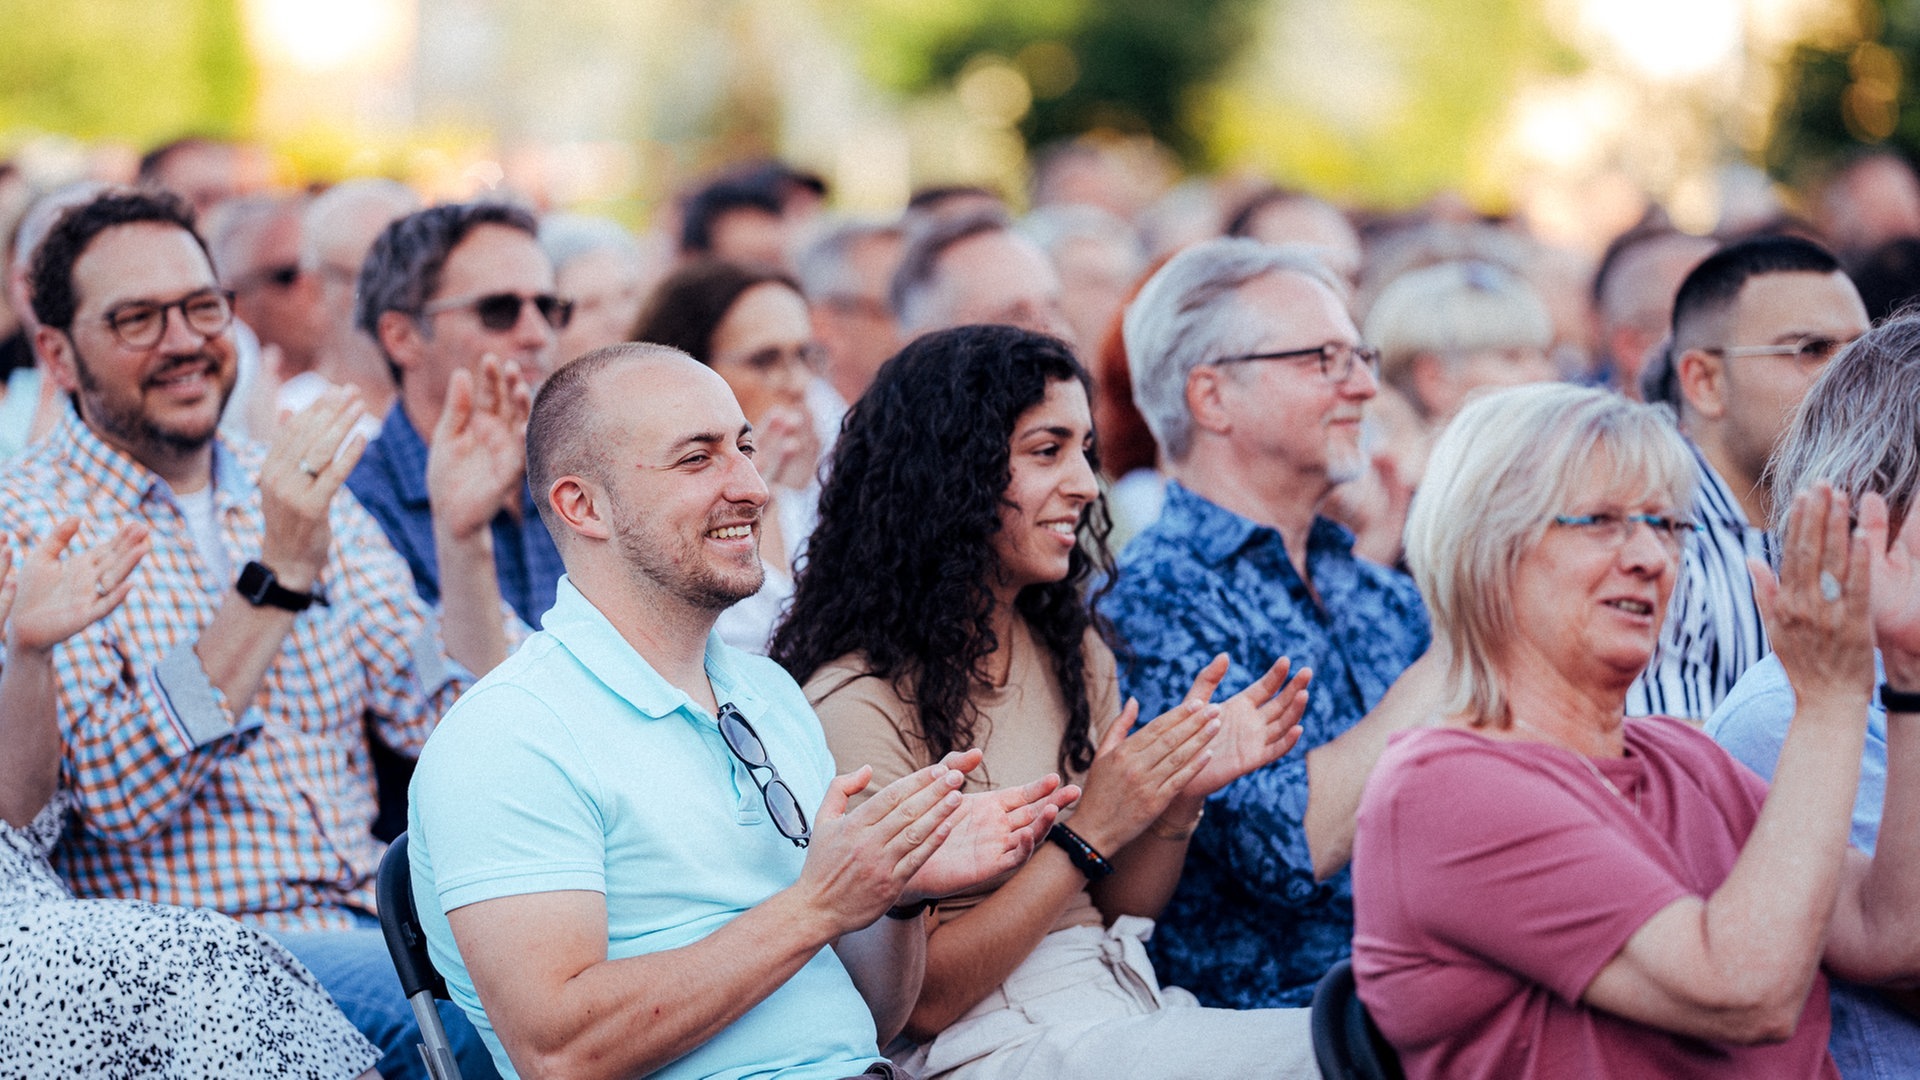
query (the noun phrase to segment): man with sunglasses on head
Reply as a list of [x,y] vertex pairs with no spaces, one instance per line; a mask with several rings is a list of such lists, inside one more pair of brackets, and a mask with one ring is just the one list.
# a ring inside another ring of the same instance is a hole
[[[0,529],[17,550],[77,516],[87,545],[131,523],[144,526],[153,544],[121,609],[55,649],[60,716],[73,814],[55,860],[76,894],[214,908],[270,932],[313,971],[353,1022],[384,1051],[378,1068],[389,1077],[419,1075],[418,1034],[376,927],[373,884],[382,849],[368,829],[374,815],[367,729],[400,754],[416,754],[439,715],[473,676],[504,659],[508,642],[499,593],[488,576],[445,593],[442,625],[408,587],[406,570],[367,513],[339,490],[365,444],[351,432],[361,406],[343,390],[284,422],[270,447],[230,441],[216,427],[235,384],[234,312],[184,204],[173,195],[107,191],[63,212],[36,250],[30,275],[38,351],[71,404],[53,430],[0,476]],[[454,1036],[472,1075],[488,1076],[488,1057],[456,1010]],[[478,559],[484,537],[442,535],[441,558]],[[468,450],[490,427],[482,416],[448,447]],[[474,493],[450,484],[438,492],[457,511]]]
[[[526,406],[514,384],[536,387],[550,374],[557,356],[557,330],[568,324],[572,304],[556,294],[553,268],[538,242],[535,218],[517,206],[496,201],[435,206],[396,220],[379,235],[360,270],[356,303],[356,324],[377,342],[399,386],[398,398],[347,485],[374,516],[408,563],[420,595],[433,604],[453,574],[490,573],[519,619],[535,627],[553,601],[562,561],[524,483],[524,448],[516,438],[500,446],[490,468],[465,479],[490,488],[493,510],[478,521],[447,521],[429,498],[438,429],[443,423],[458,426],[468,411],[515,413],[514,423],[524,424]],[[438,563],[434,539],[436,529],[468,530],[482,527],[490,538],[491,564],[451,567]],[[464,371],[474,393],[456,390]],[[506,386],[506,399],[492,388]]]
[[1313,255],[1237,237],[1197,244],[1174,257],[1153,276],[1125,312],[1123,329],[1136,401],[1172,472],[1163,512],[1128,547],[1103,608],[1120,636],[1120,685],[1148,717],[1180,704],[1194,670],[1224,652],[1234,661],[1221,692],[1239,692],[1277,655],[1313,672],[1300,751],[1239,778],[1211,797],[1190,842],[1185,871],[1148,947],[1163,981],[1192,989],[1204,1005],[1234,1008],[1305,1007],[1320,976],[1349,952],[1353,915],[1349,862],[1359,793],[1390,732],[1422,719],[1433,685],[1429,663],[1413,664],[1431,641],[1427,614],[1410,579],[1353,555],[1353,534],[1319,513],[1334,487],[1358,478],[1366,467],[1360,423],[1378,388],[1378,353],[1362,344],[1339,279]]
[[1767,527],[1774,510],[1764,475],[1797,407],[1834,353],[1870,328],[1860,295],[1831,252],[1797,237],[1769,236],[1733,243],[1705,259],[1682,280],[1673,305],[1673,376],[1680,426],[1694,449],[1700,478],[1689,514],[1696,531],[1684,554],[1655,655],[1627,698],[1628,715],[1659,714],[1705,721],[1744,673],[1770,653],[1747,567],[1749,557],[1775,562]]
[[412,788],[409,829],[414,892],[434,962],[509,1076],[779,1077],[802,1080],[900,1076],[878,1050],[903,1028],[920,989],[928,902],[1017,869],[1077,790],[1052,775],[1022,787],[962,794],[958,789],[982,756],[968,749],[890,784],[850,811],[849,800],[868,786],[870,767],[838,776],[818,720],[794,679],[770,660],[728,647],[713,629],[721,611],[760,590],[765,570],[757,548],[769,491],[754,462],[756,434],[726,382],[712,369],[662,344],[623,344],[596,350],[566,366],[542,389],[527,429],[528,472],[568,567],[544,628],[454,705],[424,752]]

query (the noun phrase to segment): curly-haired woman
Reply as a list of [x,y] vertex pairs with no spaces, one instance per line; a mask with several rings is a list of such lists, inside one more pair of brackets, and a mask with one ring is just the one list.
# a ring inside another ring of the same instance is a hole
[[979,746],[986,760],[969,784],[1004,788],[1058,770],[1085,790],[1069,821],[1019,871],[991,886],[942,902],[931,921],[923,988],[895,1057],[927,1077],[1314,1075],[1303,1010],[1202,1010],[1185,991],[1160,987],[1141,945],[1175,884],[1207,794],[1282,755],[1296,740],[1308,673],[1290,679],[1283,659],[1239,696],[1209,705],[1228,663],[1220,656],[1198,673],[1187,702],[1133,731],[1138,705],[1119,706],[1113,659],[1086,601],[1087,583],[1111,566],[1098,491],[1086,372],[1056,339],[1007,327],[972,326],[922,337],[889,362],[850,414],[836,448],[790,616],[775,635],[772,655],[804,682],[840,764],[871,764],[878,782],[909,773],[955,749]]

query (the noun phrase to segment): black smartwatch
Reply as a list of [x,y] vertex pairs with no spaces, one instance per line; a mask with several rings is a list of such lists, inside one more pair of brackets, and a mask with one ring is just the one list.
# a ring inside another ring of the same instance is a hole
[[236,588],[242,597],[255,607],[270,606],[298,613],[313,605],[328,606],[328,601],[323,587],[316,582],[311,592],[303,593],[289,589],[279,584],[273,571],[258,561],[248,561],[236,581]]

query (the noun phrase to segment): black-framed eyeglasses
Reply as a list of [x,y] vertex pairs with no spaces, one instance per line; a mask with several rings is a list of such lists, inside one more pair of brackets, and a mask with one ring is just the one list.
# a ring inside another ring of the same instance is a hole
[[1636,524],[1646,524],[1657,539],[1671,551],[1678,551],[1697,528],[1695,523],[1687,519],[1653,514],[1623,514],[1602,512],[1582,515],[1558,515],[1551,520],[1554,525],[1573,528],[1585,535],[1612,546],[1624,546],[1630,537]]
[[420,311],[424,317],[455,309],[473,310],[484,328],[493,332],[505,332],[514,328],[519,322],[526,304],[531,303],[545,322],[554,330],[563,330],[570,323],[574,306],[572,301],[547,293],[529,295],[509,292],[501,292],[472,297],[453,298],[427,304]]
[[1811,336],[1792,342],[1768,345],[1737,346],[1706,348],[1701,351],[1730,358],[1775,356],[1790,357],[1803,366],[1810,369],[1824,366],[1853,339],[1844,340],[1823,336]]
[[[759,788],[773,824],[779,832],[797,847],[804,848],[810,843],[811,831],[805,815],[792,791],[769,760],[765,747],[753,727],[731,702],[719,705],[716,718],[720,731],[730,751],[748,768]],[[762,781],[759,770],[766,770],[768,777]]]
[[102,321],[126,347],[136,349],[152,348],[164,338],[168,311],[175,309],[180,310],[188,328],[204,338],[212,338],[224,332],[233,322],[232,292],[221,289],[204,289],[170,302],[133,301],[116,306],[104,315]]
[[1367,346],[1338,342],[1327,342],[1320,345],[1296,349],[1231,356],[1213,361],[1214,367],[1257,361],[1317,361],[1321,375],[1330,382],[1338,384],[1350,379],[1356,363],[1364,364],[1369,373],[1377,374],[1381,355],[1379,350]]

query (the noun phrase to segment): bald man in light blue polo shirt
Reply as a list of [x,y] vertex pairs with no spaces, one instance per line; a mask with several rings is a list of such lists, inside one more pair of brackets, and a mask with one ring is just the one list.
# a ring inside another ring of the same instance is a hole
[[816,718],[796,683],[775,663],[728,648],[710,631],[720,610],[759,589],[758,521],[767,492],[752,464],[753,431],[720,377],[675,350],[632,344],[598,351],[566,367],[544,386],[528,427],[528,476],[569,570],[541,632],[458,701],[428,742],[413,783],[410,820],[414,888],[433,958],[507,1075],[837,1078],[897,1074],[876,1049],[902,1027],[920,988],[926,902],[1016,868],[1078,791],[1050,776],[1024,789],[963,796],[956,789],[980,756],[971,750],[892,784],[849,813],[848,800],[867,785],[867,769],[837,777]]

